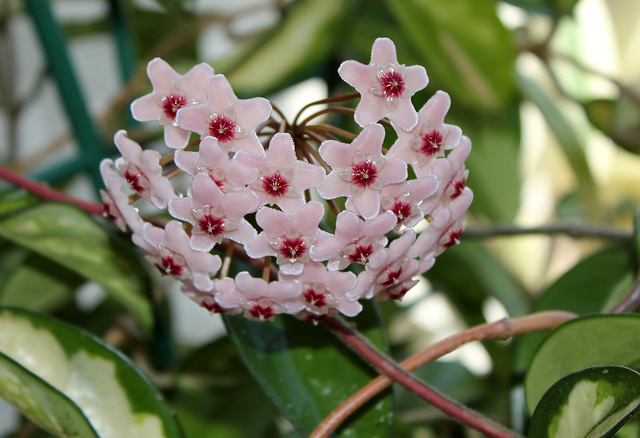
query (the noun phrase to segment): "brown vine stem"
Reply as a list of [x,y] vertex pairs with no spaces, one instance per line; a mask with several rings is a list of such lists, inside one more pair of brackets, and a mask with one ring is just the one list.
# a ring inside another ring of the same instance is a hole
[[[469,342],[496,339],[507,339],[515,335],[542,330],[550,330],[567,321],[576,317],[574,313],[559,311],[548,311],[516,318],[502,320],[477,326],[447,338],[412,356],[399,364],[404,374],[417,368],[452,351]],[[326,438],[354,412],[364,404],[397,380],[390,375],[380,375],[348,399],[325,418],[312,433],[308,438]],[[431,400],[427,401],[462,422],[492,437],[514,437],[514,433],[506,430],[490,421],[448,399],[434,390],[435,398],[442,397],[446,404],[442,405],[440,399],[433,404]],[[450,402],[457,408],[452,412],[448,412]],[[473,424],[469,423],[469,419],[473,419]],[[351,339],[348,344],[352,346]],[[377,357],[376,363],[380,361]]]
[[293,126],[304,126],[308,124],[312,120],[324,114],[333,113],[339,113],[352,115],[356,112],[354,109],[343,107],[329,107],[331,108],[326,108],[310,115],[304,120],[299,124]]
[[91,214],[103,215],[104,209],[102,204],[82,201],[72,197],[70,197],[52,189],[45,185],[26,178],[0,165],[0,179],[3,179],[15,186],[23,188],[41,198],[53,201],[62,202],[74,205]]
[[302,107],[296,115],[294,119],[293,125],[298,126],[297,122],[300,117],[304,111],[312,106],[346,101],[354,99],[359,97],[361,95],[358,93],[352,93],[344,95],[336,96],[323,99],[309,103]]
[[632,312],[637,309],[640,304],[640,273],[637,277],[635,282],[628,294],[618,303],[605,311],[605,313],[621,313]]

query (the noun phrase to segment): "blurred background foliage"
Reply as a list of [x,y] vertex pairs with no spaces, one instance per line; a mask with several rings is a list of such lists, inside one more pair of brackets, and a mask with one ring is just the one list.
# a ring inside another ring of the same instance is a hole
[[[379,304],[392,354],[399,359],[467,326],[544,309],[565,309],[585,315],[605,311],[630,289],[638,269],[638,243],[633,234],[633,219],[640,192],[640,3],[634,0],[250,0],[233,2],[210,0],[65,0],[38,1],[4,0],[0,5],[0,162],[13,170],[33,176],[75,196],[95,200],[100,187],[97,162],[115,153],[111,139],[118,129],[126,128],[134,139],[153,148],[163,136],[159,128],[134,123],[127,112],[131,99],[151,91],[145,73],[146,62],[160,55],[182,74],[196,63],[207,62],[227,76],[239,97],[267,96],[291,117],[307,102],[353,91],[337,77],[337,68],[345,58],[368,62],[373,39],[384,35],[394,40],[401,63],[425,65],[430,78],[428,88],[412,98],[417,109],[439,88],[451,94],[452,106],[446,121],[460,126],[473,143],[468,184],[476,193],[463,243],[443,254],[421,284],[400,303]],[[196,325],[211,317],[141,265],[138,253],[110,224],[97,228],[92,220],[76,218],[77,212],[57,210],[22,192],[3,185],[0,195],[0,304],[43,312],[93,332],[124,351],[148,373],[174,407],[187,437],[295,436],[295,432],[242,365],[236,349],[215,324]],[[418,371],[422,378],[500,422],[523,432],[528,420],[523,391],[524,375],[545,333],[463,349]],[[402,390],[396,390],[393,437],[477,436]],[[29,423],[8,413],[6,436],[48,436]],[[49,6],[60,32],[58,41],[42,14]],[[59,249],[76,241],[78,263]],[[68,52],[71,70],[55,65]],[[81,261],[98,250],[96,267]],[[537,227],[536,235],[521,235],[519,229]],[[639,427],[632,422],[621,433],[633,434]],[[353,129],[347,120],[332,120]]]

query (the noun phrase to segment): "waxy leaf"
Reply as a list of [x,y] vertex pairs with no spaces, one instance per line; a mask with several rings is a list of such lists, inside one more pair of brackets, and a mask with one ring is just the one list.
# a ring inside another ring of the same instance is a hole
[[[629,291],[633,283],[635,268],[633,255],[627,246],[604,248],[603,249],[583,259],[559,278],[544,291],[534,306],[532,311],[537,312],[549,310],[564,310],[583,315],[599,313],[614,305]],[[548,332],[537,332],[523,335],[516,339],[516,368],[524,372],[528,367],[536,351],[544,339],[548,336]]]
[[525,379],[525,397],[528,410],[531,414],[544,393],[558,380],[566,375],[589,367],[614,365],[625,366],[637,365],[640,361],[640,315],[620,314],[616,315],[600,315],[584,317],[569,321],[553,331],[541,346],[532,361]]
[[611,436],[640,409],[640,373],[628,368],[612,366],[590,368],[570,374],[557,382],[544,394],[531,419],[529,434],[530,438],[606,438]]
[[0,236],[50,259],[85,278],[96,282],[103,286],[109,294],[134,314],[145,327],[150,328],[152,319],[150,304],[143,295],[144,285],[143,274],[145,270],[124,244],[112,238],[100,225],[79,209],[63,204],[47,203],[0,219]]
[[182,432],[170,409],[159,392],[148,379],[131,361],[99,339],[77,328],[41,315],[21,310],[4,308],[0,310],[0,394],[40,426],[59,436],[89,438],[93,437],[108,438],[135,437],[182,438]]
[[[307,437],[329,413],[376,376],[376,372],[339,341],[321,324],[315,326],[310,322],[297,320],[292,317],[280,317],[271,322],[255,322],[239,316],[225,317],[225,324],[246,365],[276,404],[303,435]],[[340,437],[354,436],[373,437],[389,437],[392,416],[390,394],[386,392],[364,407],[366,411],[345,423],[345,427],[337,432]],[[378,348],[386,349],[380,320],[374,307],[370,305],[354,320],[359,328]]]

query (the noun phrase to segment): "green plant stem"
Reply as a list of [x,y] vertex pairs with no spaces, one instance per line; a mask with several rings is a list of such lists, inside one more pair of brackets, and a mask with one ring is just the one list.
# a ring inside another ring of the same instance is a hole
[[514,432],[509,430],[476,412],[456,402],[408,372],[395,362],[382,353],[363,336],[341,319],[337,317],[322,318],[323,323],[339,338],[370,364],[379,372],[395,382],[401,385],[448,415],[490,437],[497,438],[509,438],[520,437]]
[[463,238],[471,238],[482,239],[498,237],[539,234],[552,235],[563,234],[575,238],[593,238],[624,242],[629,242],[633,239],[633,235],[631,231],[621,230],[597,226],[593,226],[580,223],[560,223],[536,227],[526,228],[510,225],[483,226],[469,227],[463,232]]
[[87,202],[68,196],[54,190],[43,184],[35,182],[9,170],[0,165],[0,179],[3,179],[15,186],[23,188],[41,198],[53,201],[62,202],[74,205],[82,209],[90,214],[94,214],[101,215],[104,211],[102,204]]

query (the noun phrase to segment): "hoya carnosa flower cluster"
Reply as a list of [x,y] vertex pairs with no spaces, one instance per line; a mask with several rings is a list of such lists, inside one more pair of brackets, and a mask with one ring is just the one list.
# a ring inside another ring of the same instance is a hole
[[[100,168],[107,190],[102,193],[106,214],[122,229],[130,228],[134,243],[147,252],[147,259],[161,272],[182,281],[184,293],[211,312],[244,313],[248,318],[264,320],[282,312],[313,320],[338,312],[351,317],[361,312],[360,298],[399,299],[418,282],[414,278],[431,268],[437,255],[458,242],[465,225],[463,217],[472,200],[464,164],[472,146],[459,127],[443,123],[451,102],[448,95],[440,90],[417,112],[412,105],[411,96],[428,85],[425,68],[398,64],[394,43],[385,37],[375,40],[369,65],[347,60],[339,67],[339,75],[362,96],[353,116],[362,129],[356,136],[325,124],[312,125],[313,115],[300,124],[284,120],[265,98],[237,99],[227,79],[201,63],[181,77],[162,59],[152,59],[147,68],[154,92],[132,102],[132,115],[140,121],[158,121],[165,129],[165,143],[175,151],[163,158],[156,150],[144,150],[121,130],[114,136],[121,158],[103,161]],[[144,220],[135,206],[146,201],[160,210],[167,209],[172,221]],[[383,146],[385,130],[380,121],[394,128],[398,138],[387,151]],[[191,177],[183,194],[171,182],[179,172]],[[245,269],[233,278],[228,275],[233,262]],[[426,219],[429,227],[417,236],[414,227]],[[175,168],[168,172],[163,168],[173,162]],[[194,132],[200,137],[188,143]],[[334,220],[326,220],[328,214],[335,214]]]

